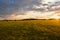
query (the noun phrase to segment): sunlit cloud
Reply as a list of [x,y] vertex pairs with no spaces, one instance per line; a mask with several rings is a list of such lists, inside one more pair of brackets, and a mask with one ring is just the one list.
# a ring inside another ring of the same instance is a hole
[[23,14],[25,15],[19,15],[13,14],[9,16],[5,19],[9,20],[13,19],[11,20],[15,20],[28,19],[32,19],[30,18],[37,19],[59,19],[60,18],[60,14],[59,16],[60,12],[59,14],[57,11],[46,12],[42,12],[32,11],[28,11]]
[[49,2],[53,2],[53,3],[57,1],[58,0],[43,0],[43,2],[41,3],[48,4]]

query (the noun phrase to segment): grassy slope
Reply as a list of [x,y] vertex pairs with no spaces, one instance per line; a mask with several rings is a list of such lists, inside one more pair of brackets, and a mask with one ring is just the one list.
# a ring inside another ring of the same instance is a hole
[[60,40],[60,20],[25,20],[23,21],[0,21],[0,40]]

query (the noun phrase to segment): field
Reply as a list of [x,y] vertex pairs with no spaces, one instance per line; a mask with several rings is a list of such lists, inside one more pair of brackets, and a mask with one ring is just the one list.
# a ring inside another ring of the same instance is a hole
[[60,20],[22,20],[18,21],[20,20],[14,21],[10,21],[4,20],[6,21],[0,21],[0,40],[60,40]]

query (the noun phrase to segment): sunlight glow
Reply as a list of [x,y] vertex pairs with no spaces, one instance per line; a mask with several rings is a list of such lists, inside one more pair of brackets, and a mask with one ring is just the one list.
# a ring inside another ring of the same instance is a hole
[[49,12],[42,12],[32,11],[28,11],[23,14],[25,15],[19,15],[13,14],[6,19],[10,19],[15,20],[13,19],[17,20],[20,19],[18,20],[24,19],[28,19],[32,18],[37,19],[60,19],[59,12],[55,11],[57,12],[53,11]]
[[55,15],[50,18],[56,19],[60,19],[60,15],[59,17],[56,13]]

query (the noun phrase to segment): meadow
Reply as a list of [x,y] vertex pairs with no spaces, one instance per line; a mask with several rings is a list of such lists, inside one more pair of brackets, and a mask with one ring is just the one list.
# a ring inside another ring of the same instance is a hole
[[0,40],[60,40],[60,20],[14,20],[16,21],[12,20],[14,21],[9,20],[11,21],[7,20],[9,21],[5,20],[1,20],[0,23]]

